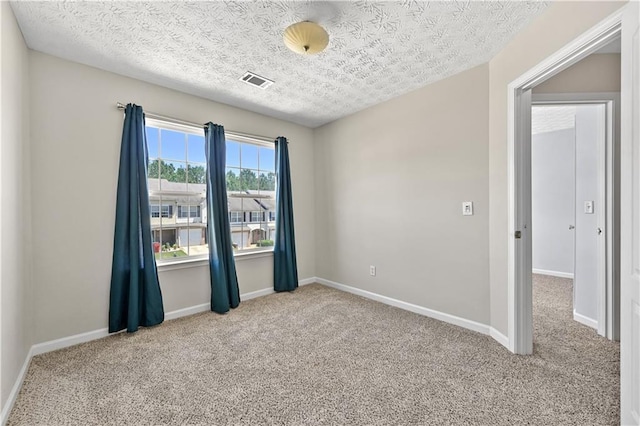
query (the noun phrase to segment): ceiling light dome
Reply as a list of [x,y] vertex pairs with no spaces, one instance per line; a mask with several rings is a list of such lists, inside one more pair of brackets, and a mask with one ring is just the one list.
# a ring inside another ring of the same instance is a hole
[[313,22],[308,21],[304,21],[293,24],[286,28],[283,36],[285,45],[291,50],[300,54],[315,54],[324,50],[328,44],[329,40],[329,35],[321,26]]

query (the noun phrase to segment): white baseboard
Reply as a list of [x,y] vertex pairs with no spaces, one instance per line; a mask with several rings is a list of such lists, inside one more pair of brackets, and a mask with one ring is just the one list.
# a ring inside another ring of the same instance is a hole
[[[108,327],[96,330],[82,333],[62,338],[36,344],[32,346],[27,356],[6,403],[1,412],[0,419],[0,425],[4,425],[8,419],[8,417],[14,404],[27,372],[32,357],[38,355],[95,340],[109,336]],[[171,320],[203,312],[210,311],[210,303],[206,303],[165,313],[165,320]],[[242,300],[248,300],[274,293],[273,287],[259,290],[239,295]],[[299,280],[299,286],[315,283],[317,279],[314,277]]]
[[598,321],[585,316],[578,313],[574,310],[573,313],[573,319],[578,322],[591,328],[598,329]]
[[330,287],[357,295],[389,305],[432,318],[487,335],[490,335],[490,327],[484,324],[445,313],[434,310],[378,294],[346,285],[321,278],[316,278],[317,282]]
[[301,286],[302,286],[315,283],[317,282],[317,278],[315,277],[310,277],[312,278],[308,278],[300,280],[299,279],[298,285]]
[[274,292],[273,288],[267,288],[243,294],[240,295],[241,302],[242,301],[249,300],[260,297],[268,295],[275,293]]
[[16,380],[12,389],[0,414],[0,425],[5,425],[8,420],[9,416],[14,405],[27,373],[29,365],[33,355],[32,352],[33,348],[31,348],[27,355],[25,360]]
[[79,344],[109,336],[108,328],[104,328],[96,330],[62,338],[44,342],[33,345],[31,349],[30,355],[34,356],[61,349]]
[[175,319],[208,311],[210,311],[210,303],[203,303],[205,304],[196,305],[191,307],[180,309],[165,313],[164,320],[166,321]]
[[[31,352],[32,356],[38,355],[60,349],[102,338],[110,335],[107,328],[100,329],[58,339],[33,345]],[[203,312],[210,311],[210,303],[205,303],[165,313],[165,320],[171,320]],[[272,287],[259,290],[239,295],[242,300],[247,300],[275,293]],[[304,279],[299,281],[300,286],[316,282],[315,277]]]
[[490,336],[499,343],[509,350],[509,339],[508,337],[497,330],[491,326],[490,331]]
[[534,268],[531,273],[536,274],[545,275],[563,278],[568,278],[572,279],[574,278],[574,274],[565,272],[537,269]]
[[[508,338],[487,325],[398,300],[317,277],[299,280],[299,286],[318,283],[403,309],[491,336],[500,343],[508,347]],[[4,425],[8,419],[27,372],[32,357],[38,355],[105,337],[109,335],[107,328],[96,330],[33,345],[28,354],[0,416],[0,424]],[[165,321],[191,315],[210,310],[209,303],[207,303],[165,313]],[[272,287],[247,293],[241,295],[241,300],[248,300],[274,293]]]

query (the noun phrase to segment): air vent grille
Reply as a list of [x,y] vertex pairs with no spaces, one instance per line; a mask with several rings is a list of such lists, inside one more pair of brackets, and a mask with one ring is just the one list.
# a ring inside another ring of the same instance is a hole
[[254,73],[248,71],[239,79],[246,83],[260,88],[265,89],[274,83],[274,81],[268,79],[260,76]]

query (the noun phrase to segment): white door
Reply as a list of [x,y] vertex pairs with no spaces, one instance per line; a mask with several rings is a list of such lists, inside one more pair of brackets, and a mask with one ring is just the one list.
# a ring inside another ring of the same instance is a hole
[[623,17],[622,36],[621,129],[621,223],[621,301],[620,305],[621,323],[621,421],[622,425],[640,425],[640,31],[640,6],[638,2],[631,2],[626,6]]
[[514,231],[514,237],[510,242],[513,246],[515,266],[514,270],[516,275],[513,280],[521,285],[514,285],[514,305],[518,307],[516,314],[512,316],[514,323],[509,325],[509,335],[514,337],[510,343],[510,349],[516,354],[533,354],[532,280],[532,255],[531,188],[531,118],[532,98],[531,89],[522,90],[516,106],[515,117],[519,120],[517,128],[519,133],[518,138],[526,142],[516,145],[514,154],[515,160],[514,183],[518,190],[515,201],[514,223],[509,225]]

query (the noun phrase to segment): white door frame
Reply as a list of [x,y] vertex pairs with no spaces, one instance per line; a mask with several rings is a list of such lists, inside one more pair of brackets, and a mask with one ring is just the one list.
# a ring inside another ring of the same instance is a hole
[[640,149],[640,2],[634,1],[628,3],[624,8],[621,47],[622,51],[621,64],[621,136],[620,177],[620,357],[620,407],[622,424],[640,426],[640,232]]
[[[533,350],[533,331],[531,273],[531,239],[530,235],[531,201],[531,154],[530,147],[531,133],[530,128],[531,92],[532,88],[579,61],[620,36],[623,10],[619,10],[542,62],[525,73],[509,84],[507,93],[508,99],[507,119],[508,129],[508,262],[508,329],[509,349],[516,354],[531,354]],[[521,234],[522,238],[516,239]]]
[[596,211],[598,218],[598,226],[604,234],[604,238],[598,240],[598,282],[605,285],[599,285],[597,320],[597,331],[599,335],[614,340],[619,340],[619,269],[613,266],[619,264],[619,222],[614,220],[618,215],[619,196],[615,191],[617,171],[619,170],[620,128],[619,106],[620,102],[620,94],[616,92],[600,92],[598,93],[570,93],[536,94],[532,95],[532,104],[537,106],[548,105],[569,105],[592,104],[605,105],[604,139],[598,142],[598,200],[596,200]]

